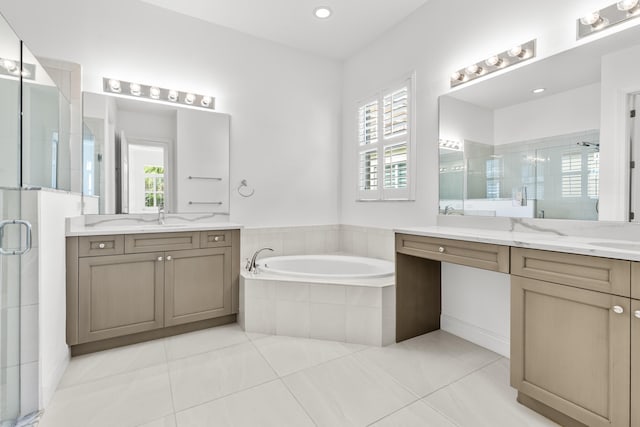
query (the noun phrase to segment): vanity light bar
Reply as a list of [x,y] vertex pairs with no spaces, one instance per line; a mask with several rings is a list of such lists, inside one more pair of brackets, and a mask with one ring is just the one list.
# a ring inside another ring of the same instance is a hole
[[464,151],[463,144],[462,142],[458,141],[440,139],[439,142],[439,148],[442,149],[446,149],[454,151]]
[[536,56],[536,40],[534,39],[523,44],[515,46],[510,49],[495,55],[493,55],[484,60],[468,66],[453,73],[450,78],[450,87],[452,88],[478,78],[508,67],[528,60]]
[[[19,66],[20,68],[20,61],[0,57],[0,75],[7,75],[15,77],[19,77],[20,73]],[[22,75],[23,79],[35,80],[36,68],[35,64],[23,63],[22,66]]]
[[215,98],[210,96],[178,91],[154,86],[145,85],[133,82],[129,82],[115,79],[103,78],[103,91],[109,93],[116,94],[138,98],[143,98],[180,104],[196,107],[215,110]]
[[615,3],[600,10],[595,11],[577,19],[577,40],[598,32],[610,27],[640,16],[640,0],[623,0]]

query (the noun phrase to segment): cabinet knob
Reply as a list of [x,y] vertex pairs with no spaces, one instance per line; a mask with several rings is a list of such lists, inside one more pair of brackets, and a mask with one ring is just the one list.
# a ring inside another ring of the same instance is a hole
[[104,244],[106,243],[99,243],[98,247],[101,249],[104,249],[106,245]]
[[160,257],[157,257],[157,261],[159,262],[163,261],[163,257],[162,256],[158,256]]
[[624,312],[624,308],[621,306],[617,305],[612,308],[612,311],[617,314],[623,314]]
[[217,242],[221,240],[221,237],[219,236],[215,236],[214,239],[215,242]]
[[166,257],[167,262],[168,261],[171,261],[172,259],[172,255],[171,257],[170,255]]
[[441,248],[440,246],[438,250],[440,253],[444,253],[445,252],[445,248],[441,246]]
[[639,320],[640,318],[640,310],[636,310],[634,313],[634,317],[638,318]]

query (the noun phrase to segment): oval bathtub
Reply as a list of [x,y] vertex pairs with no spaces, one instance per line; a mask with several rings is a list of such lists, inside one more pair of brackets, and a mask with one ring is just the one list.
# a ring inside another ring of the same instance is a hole
[[289,276],[306,277],[324,277],[328,279],[360,279],[390,277],[394,275],[394,263],[385,260],[353,256],[337,255],[297,255],[295,256],[281,256],[266,258],[259,261],[259,270],[270,273]]

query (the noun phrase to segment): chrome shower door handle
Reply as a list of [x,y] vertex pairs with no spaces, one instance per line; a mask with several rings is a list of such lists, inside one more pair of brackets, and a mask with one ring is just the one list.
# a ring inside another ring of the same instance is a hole
[[0,222],[0,243],[1,245],[1,240],[4,235],[4,230],[7,225],[15,225],[24,226],[26,231],[25,246],[24,248],[14,249],[5,249],[0,246],[0,255],[21,255],[25,254],[31,250],[32,244],[32,226],[30,222],[23,220],[5,220]]

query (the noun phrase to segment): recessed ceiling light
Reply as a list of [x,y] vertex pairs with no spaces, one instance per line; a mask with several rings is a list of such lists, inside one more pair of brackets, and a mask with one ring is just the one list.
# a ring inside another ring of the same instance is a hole
[[314,16],[320,19],[326,19],[330,17],[332,13],[331,9],[329,7],[323,6],[319,6],[321,7],[317,7],[314,11]]
[[544,92],[547,89],[545,88],[537,88],[532,90],[532,93],[537,94]]

